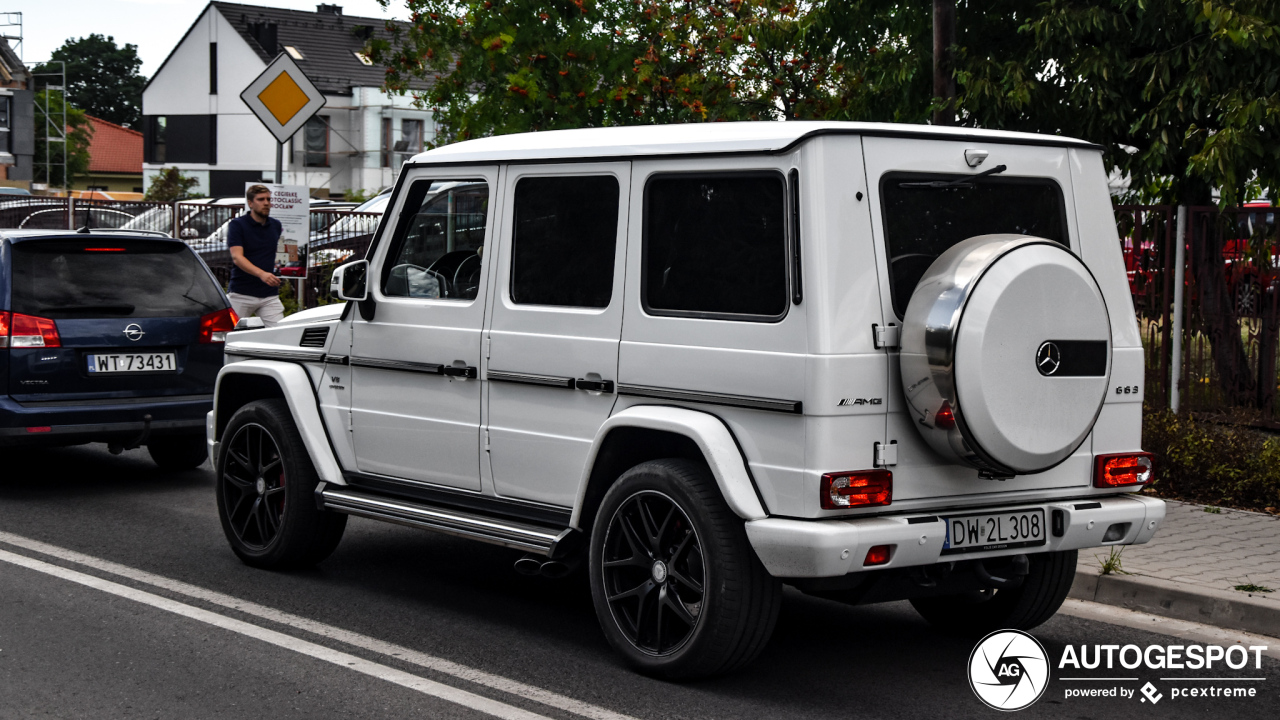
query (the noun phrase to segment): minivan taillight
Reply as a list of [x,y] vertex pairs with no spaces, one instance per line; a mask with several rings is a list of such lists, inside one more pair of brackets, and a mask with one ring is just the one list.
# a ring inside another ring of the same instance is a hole
[[823,509],[841,509],[890,505],[892,501],[892,471],[879,469],[850,472],[828,473],[821,476],[820,495],[820,504]]
[[0,347],[19,348],[53,348],[62,347],[55,322],[50,319],[15,313],[0,312]]
[[1153,462],[1151,453],[1140,452],[1136,453],[1110,454],[1096,456],[1095,463],[1094,488],[1110,488],[1149,483],[1153,478]]
[[234,329],[238,321],[238,317],[232,308],[226,308],[216,312],[204,315],[201,319],[199,338],[199,343],[225,343],[227,332]]

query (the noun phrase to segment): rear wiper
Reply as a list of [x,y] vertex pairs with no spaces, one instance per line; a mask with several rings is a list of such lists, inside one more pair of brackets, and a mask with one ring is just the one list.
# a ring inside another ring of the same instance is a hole
[[74,313],[97,312],[109,314],[130,314],[135,310],[135,305],[70,305],[66,306],[42,306],[41,312],[61,312]]
[[949,181],[933,180],[935,181],[905,182],[899,183],[899,188],[929,188],[934,189],[956,187],[972,187],[975,180],[1003,172],[1008,169],[1006,165],[998,165],[985,171],[969,176],[962,177]]

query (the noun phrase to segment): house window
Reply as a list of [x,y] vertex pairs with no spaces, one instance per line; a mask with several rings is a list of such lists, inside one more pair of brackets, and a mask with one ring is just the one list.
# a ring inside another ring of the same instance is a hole
[[401,119],[401,139],[395,143],[395,151],[399,154],[397,163],[403,163],[409,161],[413,155],[421,152],[423,148],[423,121],[419,119]]
[[304,127],[305,166],[314,167],[329,167],[329,129],[326,117],[320,116],[314,116],[307,121]]
[[304,60],[305,56],[297,47],[285,45],[284,48],[285,52],[294,60]]
[[0,96],[0,152],[8,153],[12,151],[11,144],[10,121],[11,111],[10,106],[11,100],[9,96]]
[[382,118],[381,123],[381,167],[392,167],[392,154],[391,150],[393,142],[392,133],[392,120],[389,118]]
[[152,116],[150,126],[150,162],[157,164],[165,164],[167,157],[167,118],[163,116]]
[[210,85],[209,94],[214,95],[218,95],[218,73],[217,50],[217,43],[213,42],[209,44],[209,64],[210,72],[209,79]]

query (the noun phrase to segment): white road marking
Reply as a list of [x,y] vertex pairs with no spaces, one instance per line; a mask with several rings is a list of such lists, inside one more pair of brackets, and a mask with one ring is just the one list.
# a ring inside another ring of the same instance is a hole
[[271,630],[93,576],[0,549],[0,560],[121,597],[249,637],[413,690],[507,720],[549,720],[549,718],[494,700],[430,680],[384,665]]
[[139,582],[296,629],[339,641],[352,646],[384,655],[482,686],[503,692],[593,720],[637,720],[629,716],[537,687],[404,647],[210,590],[21,536],[0,531],[0,542],[5,543]]
[[1280,639],[1198,623],[1158,616],[1109,605],[1076,599],[1068,598],[1061,607],[1059,613],[1085,619],[1162,634],[1208,644],[1240,644],[1248,646],[1267,646],[1261,654],[1280,660]]

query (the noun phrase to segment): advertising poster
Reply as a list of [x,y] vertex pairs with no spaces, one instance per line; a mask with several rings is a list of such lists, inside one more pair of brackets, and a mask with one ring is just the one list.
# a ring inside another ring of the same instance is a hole
[[286,278],[305,278],[307,273],[307,257],[309,237],[309,211],[310,203],[307,186],[266,183],[245,183],[246,190],[253,185],[264,184],[272,193],[272,203],[270,215],[282,224],[282,233],[277,246],[275,274]]

